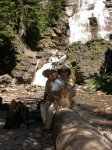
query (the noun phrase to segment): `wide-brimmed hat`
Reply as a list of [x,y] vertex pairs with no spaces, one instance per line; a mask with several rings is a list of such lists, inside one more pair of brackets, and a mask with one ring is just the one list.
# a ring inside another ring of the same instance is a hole
[[64,66],[60,66],[62,67],[57,70],[59,75],[64,71],[68,72],[68,76],[69,74],[70,76],[71,72],[70,68],[65,65],[62,65]]
[[43,76],[49,78],[50,69],[47,69],[43,71],[42,74]]
[[58,71],[54,68],[52,68],[51,70],[50,68],[50,73],[55,72],[56,72]]

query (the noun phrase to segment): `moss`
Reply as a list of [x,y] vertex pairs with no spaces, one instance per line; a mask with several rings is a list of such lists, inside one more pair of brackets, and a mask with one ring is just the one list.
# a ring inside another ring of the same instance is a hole
[[16,57],[16,64],[15,69],[20,70],[22,70],[23,66],[22,61],[24,60],[24,56],[23,56],[19,54],[17,54]]
[[20,70],[22,70],[23,67],[21,63],[17,63],[15,69]]
[[100,64],[100,60],[97,58],[93,60],[91,60],[91,66],[99,65]]
[[84,49],[84,44],[80,43],[82,42],[77,42],[75,43],[74,43],[68,46],[66,50],[67,50],[67,56],[70,62],[74,61],[74,59],[77,59],[77,53],[76,55],[77,51],[79,54],[81,50]]
[[24,56],[23,56],[19,54],[17,54],[16,57],[16,61],[18,61],[19,62],[24,60]]
[[78,51],[79,49],[83,49],[81,48],[85,45],[80,42],[75,42],[77,43],[74,43],[68,46],[67,49],[68,52]]
[[[111,68],[111,57],[110,59],[107,67],[107,61],[111,53],[111,46],[110,42],[107,41],[102,39],[93,39],[83,44],[79,42],[76,42],[70,45],[66,48],[67,52],[67,56],[69,64],[74,75],[76,71],[77,73],[77,67],[81,68],[79,69],[82,73],[84,76],[84,81],[85,79],[92,79],[89,82],[93,85],[93,88],[97,89],[102,88],[106,90],[106,86],[110,88],[110,84],[111,80],[101,83],[104,77],[101,77],[101,72],[104,73],[105,73],[105,69],[106,69],[110,70],[108,72],[112,70],[107,68]],[[98,73],[100,75],[98,76],[97,74],[97,76],[94,74]],[[92,77],[90,76],[94,77],[93,79],[90,78]]]
[[107,50],[110,45],[109,42],[106,41],[102,39],[93,39],[87,42],[88,43],[83,44],[80,42],[76,42],[68,46],[66,50],[67,50],[67,55],[70,62],[74,61],[76,59],[78,60],[79,58],[78,57],[85,55],[87,57],[93,57],[94,55],[94,59],[96,58],[97,60],[97,56],[103,52]]
[[103,51],[108,47],[109,43],[103,39],[93,39],[89,41],[84,45],[87,45],[89,52],[94,55],[101,53]]

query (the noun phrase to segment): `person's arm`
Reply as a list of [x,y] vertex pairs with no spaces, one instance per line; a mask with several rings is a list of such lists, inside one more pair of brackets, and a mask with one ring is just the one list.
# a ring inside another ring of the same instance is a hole
[[46,83],[45,87],[44,96],[42,102],[45,102],[48,96],[48,86],[49,80],[47,80]]
[[48,98],[52,103],[53,99],[53,95],[52,86],[52,82],[49,82],[48,87]]
[[48,96],[48,93],[44,93],[43,103],[44,102],[45,102]]

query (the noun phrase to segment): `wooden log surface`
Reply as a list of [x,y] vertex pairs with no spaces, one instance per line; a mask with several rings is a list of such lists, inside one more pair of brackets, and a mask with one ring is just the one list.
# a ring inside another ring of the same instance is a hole
[[54,116],[52,120],[51,130],[53,138],[56,148],[56,150],[112,150],[112,143],[105,139],[103,135],[101,134],[85,120],[74,111],[73,111],[69,109],[62,109],[58,111],[57,111]]

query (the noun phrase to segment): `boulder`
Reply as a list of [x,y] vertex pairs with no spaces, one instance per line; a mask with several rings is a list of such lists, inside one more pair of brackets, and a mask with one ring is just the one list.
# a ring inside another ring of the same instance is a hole
[[1,76],[0,77],[0,84],[10,84],[11,83],[13,79],[10,75],[6,74]]

